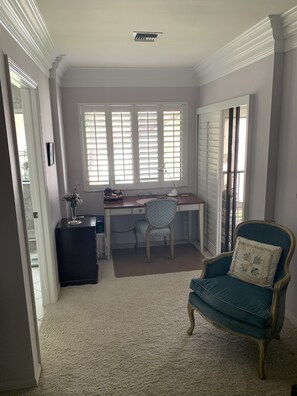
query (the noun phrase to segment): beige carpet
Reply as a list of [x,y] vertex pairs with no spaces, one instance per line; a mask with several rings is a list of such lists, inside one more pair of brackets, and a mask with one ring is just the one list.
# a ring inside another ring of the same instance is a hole
[[174,259],[170,260],[170,248],[168,244],[165,249],[164,245],[154,246],[151,247],[151,262],[147,263],[146,248],[144,247],[134,248],[114,249],[112,252],[114,267],[114,272],[116,277],[139,276],[145,275],[166,273],[198,270],[202,269],[202,260],[204,257],[192,244],[186,243],[188,244],[176,244],[174,250]]
[[47,307],[40,334],[43,366],[43,370],[39,388],[30,391],[7,393],[17,395],[29,395],[66,396],[70,395],[123,396],[169,396],[244,395],[289,396],[291,384],[297,383],[297,328],[286,321],[280,341],[272,341],[268,352],[266,366],[267,380],[259,380],[256,374],[257,362],[257,346],[250,342],[217,330],[198,315],[196,317],[196,327],[191,338],[186,333],[189,323],[186,309],[189,283],[192,276],[197,276],[199,272],[185,272],[125,278],[115,278],[113,274],[112,262],[102,262],[102,281],[95,285],[70,286],[62,289],[60,299],[57,304]]

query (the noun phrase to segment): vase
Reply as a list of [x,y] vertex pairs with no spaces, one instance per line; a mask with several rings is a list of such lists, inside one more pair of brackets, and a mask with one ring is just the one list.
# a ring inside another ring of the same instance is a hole
[[76,218],[76,214],[77,206],[70,206],[71,212],[71,218],[72,220],[68,222],[69,224],[74,225],[81,224],[81,221],[77,220]]

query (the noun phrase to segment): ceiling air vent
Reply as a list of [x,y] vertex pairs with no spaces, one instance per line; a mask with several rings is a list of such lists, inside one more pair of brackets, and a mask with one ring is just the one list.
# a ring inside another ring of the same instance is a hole
[[163,33],[161,32],[140,32],[134,31],[133,34],[134,41],[139,42],[154,42],[159,37],[157,36]]

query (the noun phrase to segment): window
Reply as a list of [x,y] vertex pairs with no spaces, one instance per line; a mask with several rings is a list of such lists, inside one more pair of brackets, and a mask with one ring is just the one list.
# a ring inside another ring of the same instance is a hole
[[[163,187],[171,185],[172,179],[176,185],[185,185],[186,177],[184,170],[186,139],[186,116],[185,105],[167,104],[145,105],[91,105],[86,104],[80,105],[81,127],[84,156],[85,190],[101,190],[108,186],[112,188],[134,188]],[[160,171],[165,164],[166,172]]]

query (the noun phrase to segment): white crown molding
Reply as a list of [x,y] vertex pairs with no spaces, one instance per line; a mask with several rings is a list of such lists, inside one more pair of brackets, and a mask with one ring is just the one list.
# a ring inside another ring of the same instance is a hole
[[57,84],[61,86],[61,83],[62,77],[65,71],[69,66],[67,62],[67,61],[64,60],[65,55],[58,55],[52,64],[52,66],[50,70],[49,71],[49,77],[52,79],[56,80]]
[[8,32],[48,77],[49,75],[49,71],[52,67],[52,64],[56,57],[56,51],[42,16],[34,0],[26,0],[26,2],[18,0],[0,0],[0,22]]
[[194,68],[107,68],[85,67],[70,67],[63,76],[61,85],[64,87],[193,87],[198,86],[198,80]]
[[195,69],[198,75],[199,85],[202,85],[217,79],[242,68],[276,52],[282,52],[284,49],[282,34],[282,30],[279,15],[266,18],[256,25],[235,39],[195,66]]
[[297,6],[288,11],[280,16],[276,15],[268,17],[210,56],[191,68],[175,68],[169,69],[153,68],[71,68],[67,70],[63,79],[61,77],[68,66],[61,54],[57,58],[57,53],[43,18],[34,0],[0,0],[0,22],[9,33],[46,75],[56,79],[61,84],[66,87],[140,87],[199,86],[215,80],[277,52],[285,52],[297,47]]
[[292,49],[297,48],[297,6],[287,12],[281,15],[281,20],[283,31],[284,38],[285,42],[285,51],[288,51]]
[[280,15],[272,15],[266,18],[231,42],[195,66],[196,73],[197,73],[200,86],[217,79],[242,68],[264,58],[265,57],[278,52],[286,52],[297,47],[297,5],[290,10]]

